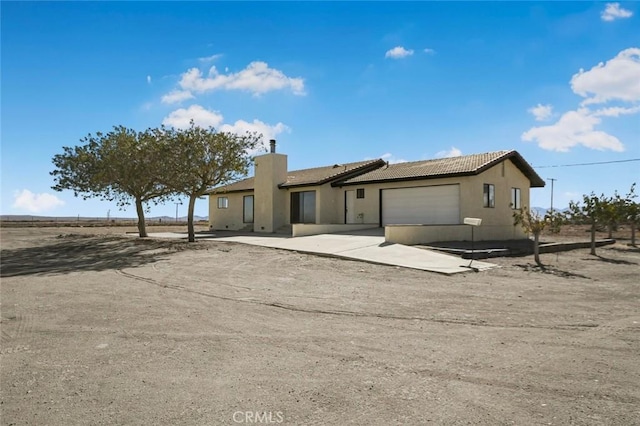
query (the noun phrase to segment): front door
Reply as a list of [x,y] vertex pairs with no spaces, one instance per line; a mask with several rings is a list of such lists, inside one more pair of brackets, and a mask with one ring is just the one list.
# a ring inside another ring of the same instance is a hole
[[254,223],[254,196],[253,195],[249,196],[243,196],[243,223]]
[[346,190],[345,193],[345,223],[348,224],[355,223],[356,219],[355,210],[355,190]]

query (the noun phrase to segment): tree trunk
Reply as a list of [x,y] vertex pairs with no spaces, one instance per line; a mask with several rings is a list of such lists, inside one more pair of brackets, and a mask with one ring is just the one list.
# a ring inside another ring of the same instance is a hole
[[596,224],[594,223],[593,222],[590,229],[591,241],[591,247],[590,254],[592,255],[596,255],[596,247],[595,240],[596,228]]
[[136,209],[138,217],[138,223],[139,237],[147,237],[146,227],[145,223],[144,210],[142,202],[142,200],[138,198],[136,198]]
[[534,235],[534,259],[537,265],[541,267],[543,266],[540,260],[539,251],[539,240],[540,232],[535,232]]
[[194,221],[194,212],[195,204],[197,196],[191,194],[189,198],[188,213],[187,223],[188,225],[188,242],[195,242]]
[[631,223],[631,245],[634,246],[636,245],[636,230],[637,224],[635,223]]
[[608,238],[611,239],[612,239],[613,231],[614,226],[613,223],[609,223],[611,224],[608,224]]

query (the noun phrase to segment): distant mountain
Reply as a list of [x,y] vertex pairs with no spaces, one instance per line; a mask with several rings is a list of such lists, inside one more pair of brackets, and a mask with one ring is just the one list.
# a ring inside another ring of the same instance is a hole
[[[539,207],[532,207],[530,211],[534,212],[539,215],[542,216],[546,215],[550,210],[551,209]],[[568,211],[568,208],[563,208],[559,209],[554,207],[554,211],[557,212],[564,212]]]
[[547,212],[548,210],[547,208],[537,207],[532,207],[530,210],[534,213],[540,216],[544,216]]

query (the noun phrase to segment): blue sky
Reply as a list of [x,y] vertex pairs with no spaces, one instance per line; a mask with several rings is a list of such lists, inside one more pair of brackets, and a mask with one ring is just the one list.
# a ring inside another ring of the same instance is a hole
[[[135,210],[119,211],[115,203],[75,198],[72,193],[51,191],[51,158],[65,146],[75,146],[84,135],[122,125],[140,130],[165,124],[179,126],[193,118],[197,123],[231,131],[257,130],[278,140],[278,152],[288,154],[290,170],[381,157],[393,162],[516,148],[544,179],[555,178],[554,203],[558,208],[588,192],[625,192],[640,175],[640,156],[640,24],[638,3],[552,2],[347,2],[343,3],[113,2],[2,2],[1,24],[2,152],[1,213],[67,216],[135,216]],[[532,206],[549,206],[550,187],[532,190]],[[175,204],[151,206],[150,215],[175,215]],[[196,204],[196,214],[207,215],[207,200]],[[592,166],[544,167],[595,162],[616,162]]]

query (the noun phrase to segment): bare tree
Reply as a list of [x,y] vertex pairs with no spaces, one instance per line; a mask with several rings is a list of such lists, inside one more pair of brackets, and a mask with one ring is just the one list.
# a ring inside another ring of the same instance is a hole
[[538,266],[543,267],[539,253],[539,241],[541,233],[546,229],[550,229],[553,233],[558,231],[562,222],[562,216],[558,213],[554,214],[549,212],[543,216],[536,212],[524,207],[513,211],[514,225],[520,225],[527,234],[533,234],[534,238],[534,260]]
[[603,194],[596,196],[593,192],[588,195],[583,195],[582,203],[570,201],[569,206],[569,214],[571,222],[578,224],[586,224],[590,225],[590,237],[591,245],[590,254],[596,255],[595,235],[598,226],[607,224],[609,217],[608,209],[612,201]]

